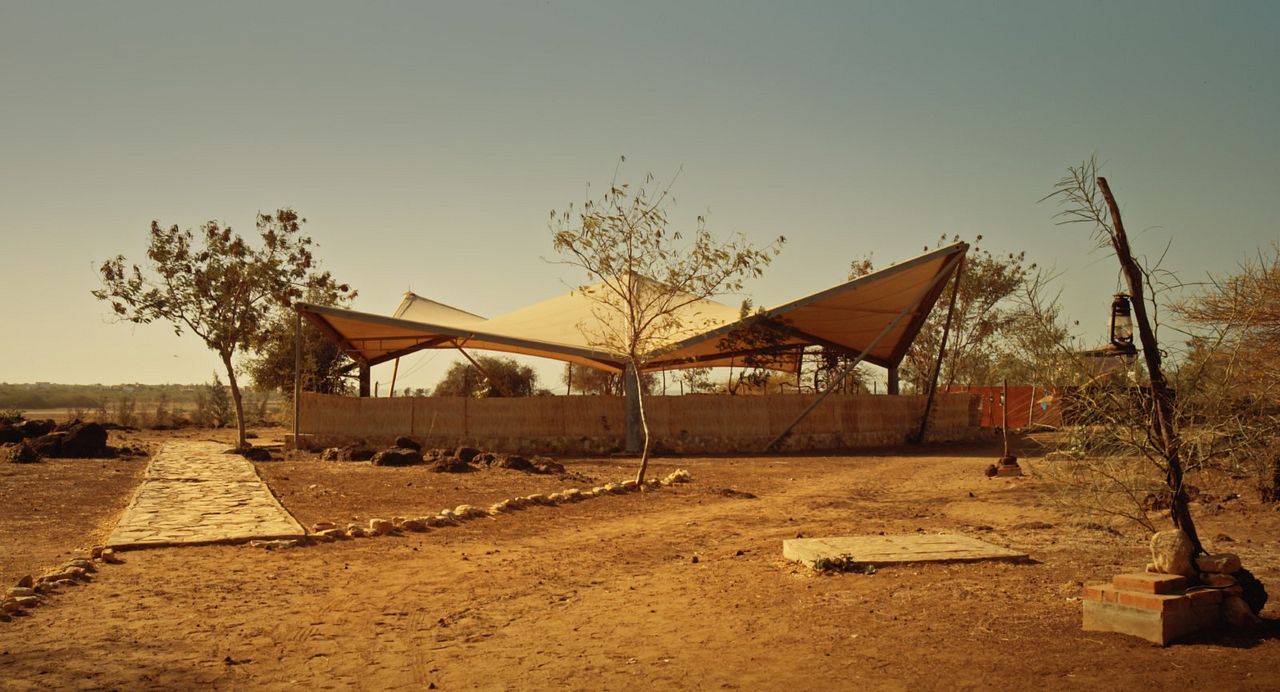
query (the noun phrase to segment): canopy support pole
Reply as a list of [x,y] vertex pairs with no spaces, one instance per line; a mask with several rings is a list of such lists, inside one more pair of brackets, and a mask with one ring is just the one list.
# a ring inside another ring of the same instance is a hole
[[861,350],[855,359],[835,376],[825,388],[770,444],[765,447],[764,452],[769,453],[776,451],[781,444],[791,433],[794,428],[801,422],[833,391],[842,383],[886,335],[896,327],[907,314],[911,313],[946,274],[941,270],[926,286],[915,301],[905,306],[876,336],[868,345]]
[[918,444],[922,443],[927,433],[928,425],[936,394],[938,380],[945,355],[947,343],[964,268],[964,256],[961,255],[955,275],[952,293],[941,339],[937,358],[930,382],[924,412],[914,442]]
[[370,397],[371,387],[371,367],[367,361],[359,361],[359,396],[365,398]]
[[400,359],[398,356],[394,361],[393,371],[389,391],[389,397],[394,397],[395,386],[398,373],[398,368]]
[[887,389],[887,395],[900,395],[900,383],[899,366],[895,365],[888,368]]
[[510,398],[511,394],[503,388],[499,382],[489,375],[483,366],[462,348],[462,345],[455,341],[454,346],[481,374],[490,385],[498,390],[500,394]]

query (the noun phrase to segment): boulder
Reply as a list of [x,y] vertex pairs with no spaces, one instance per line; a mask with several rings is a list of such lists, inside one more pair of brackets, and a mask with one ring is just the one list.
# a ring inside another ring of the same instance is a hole
[[16,425],[15,428],[20,431],[25,438],[35,438],[44,436],[56,430],[56,423],[50,419],[44,420],[26,420]]
[[101,558],[104,563],[111,564],[122,564],[123,560],[119,557],[114,549],[110,548],[104,548],[101,552]]
[[58,458],[63,456],[62,451],[62,442],[67,433],[63,432],[56,432],[41,436],[28,438],[26,442],[41,458]]
[[1231,574],[1241,569],[1241,563],[1240,559],[1237,555],[1229,553],[1201,555],[1196,558],[1196,564],[1200,571],[1205,572],[1223,574]]
[[1159,573],[1181,575],[1194,580],[1198,578],[1198,572],[1192,559],[1194,552],[1193,544],[1185,532],[1175,529],[1156,533],[1152,536],[1150,544],[1152,555],[1152,561]]
[[1229,575],[1216,573],[1205,573],[1201,575],[1201,582],[1206,586],[1214,588],[1227,588],[1238,585],[1236,580]]
[[41,458],[40,454],[30,445],[26,441],[21,441],[14,445],[8,446],[4,449],[4,459],[10,463],[15,463],[22,464],[39,462]]
[[392,522],[384,519],[372,519],[369,521],[368,532],[377,536],[388,535],[394,531],[394,526]]
[[16,586],[22,588],[31,588],[34,584],[34,578],[30,575],[26,575],[17,581]]
[[237,450],[237,452],[246,459],[252,461],[272,461],[270,451],[262,447],[244,447]]
[[564,474],[565,468],[563,465],[548,457],[535,457],[532,461],[534,473],[543,474]]
[[406,436],[400,436],[395,439],[394,444],[395,448],[410,449],[418,452],[422,452],[422,446],[418,441]]
[[1221,613],[1224,621],[1231,626],[1244,629],[1254,629],[1262,626],[1263,622],[1251,608],[1244,598],[1233,594],[1224,594],[1221,606]]
[[684,469],[677,469],[665,477],[660,481],[662,485],[668,485],[682,483],[688,483],[692,481],[692,477],[688,471]]
[[472,462],[475,458],[481,454],[481,450],[471,447],[465,446],[461,446],[456,449],[453,456],[457,459],[467,463]]
[[65,437],[61,440],[60,456],[71,458],[103,458],[113,456],[112,451],[107,445],[108,433],[99,423],[75,423],[65,431]]
[[312,525],[311,529],[313,533],[317,533],[332,529],[337,528],[336,523],[325,521],[317,522]]
[[439,473],[458,473],[469,472],[475,469],[469,464],[455,457],[443,457],[437,459],[430,467],[431,471]]
[[1269,596],[1263,584],[1247,569],[1242,568],[1232,575],[1242,589],[1242,596],[1254,613],[1260,613],[1268,600]]
[[20,442],[24,439],[24,435],[17,428],[10,424],[0,424],[0,444],[11,444]]
[[371,460],[372,464],[376,466],[406,466],[415,465],[423,463],[422,457],[419,451],[406,448],[394,448],[381,451],[374,454]]
[[492,464],[495,467],[527,472],[534,470],[534,465],[527,459],[519,455],[511,454],[500,455]]
[[426,523],[419,519],[405,519],[400,523],[398,528],[405,531],[420,532],[426,531],[427,527]]

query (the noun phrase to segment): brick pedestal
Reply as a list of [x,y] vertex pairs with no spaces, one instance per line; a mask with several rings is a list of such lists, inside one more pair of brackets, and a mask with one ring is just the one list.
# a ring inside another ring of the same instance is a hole
[[1184,577],[1164,574],[1135,573],[1117,575],[1110,584],[1086,586],[1083,592],[1083,629],[1087,631],[1108,631],[1132,635],[1163,645],[1217,623],[1220,617],[1221,591],[1211,589],[1187,590],[1191,583]]

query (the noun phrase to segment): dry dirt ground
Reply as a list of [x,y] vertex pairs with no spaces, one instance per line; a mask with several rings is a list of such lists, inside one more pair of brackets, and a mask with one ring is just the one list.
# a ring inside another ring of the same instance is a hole
[[[1124,636],[1080,631],[1079,584],[1142,568],[1147,559],[1145,535],[1118,535],[1065,516],[1049,502],[1043,480],[986,479],[982,473],[996,449],[934,448],[847,456],[658,459],[655,472],[689,468],[695,482],[650,493],[608,496],[559,507],[538,507],[429,532],[273,551],[239,545],[126,552],[124,565],[104,565],[93,583],[72,589],[0,628],[0,688],[189,688],[486,689],[520,688],[981,689],[1010,686],[1059,689],[1280,688],[1280,512],[1258,505],[1249,493],[1214,512],[1193,508],[1210,548],[1235,551],[1276,594],[1264,612],[1269,630],[1251,635],[1212,632],[1166,649]],[[260,473],[303,524],[429,514],[461,503],[484,504],[513,495],[591,485],[586,480],[542,477],[501,470],[449,475],[417,468],[372,468],[368,464],[300,460],[259,464]],[[93,542],[125,500],[144,462],[60,462],[2,469],[0,516],[5,578],[44,567]],[[881,533],[954,531],[1030,553],[1032,562],[883,567],[874,574],[819,574],[781,560],[781,541],[790,537]],[[599,483],[631,475],[633,460],[567,460],[569,470]]]

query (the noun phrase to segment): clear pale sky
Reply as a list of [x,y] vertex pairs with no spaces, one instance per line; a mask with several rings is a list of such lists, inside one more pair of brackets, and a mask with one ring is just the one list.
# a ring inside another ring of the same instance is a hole
[[[871,252],[879,265],[914,257],[941,234],[984,235],[984,248],[1020,251],[1060,272],[1064,303],[1087,339],[1099,339],[1117,276],[1114,261],[1095,249],[1084,228],[1052,225],[1053,205],[1039,202],[1069,165],[1098,153],[1140,251],[1156,255],[1173,242],[1165,264],[1189,280],[1229,270],[1280,232],[1280,2],[838,2],[422,3],[388,2],[73,3],[0,1],[0,296],[3,300],[0,382],[206,382],[219,363],[195,336],[174,337],[169,327],[114,324],[89,292],[98,285],[95,264],[118,253],[141,260],[151,219],[188,228],[214,218],[252,235],[255,213],[289,205],[303,214],[325,267],[360,290],[356,309],[388,314],[406,289],[489,317],[559,293],[584,277],[541,259],[552,256],[547,211],[582,200],[586,183],[605,184],[619,155],[627,155],[624,177],[681,172],[672,219],[680,227],[707,212],[712,231],[742,233],[761,244],[782,233],[790,240],[766,276],[747,287],[759,305],[777,304],[841,282],[851,259]],[[430,352],[403,361],[399,385],[431,386],[454,355]],[[555,364],[541,368],[545,385],[557,385]]]

